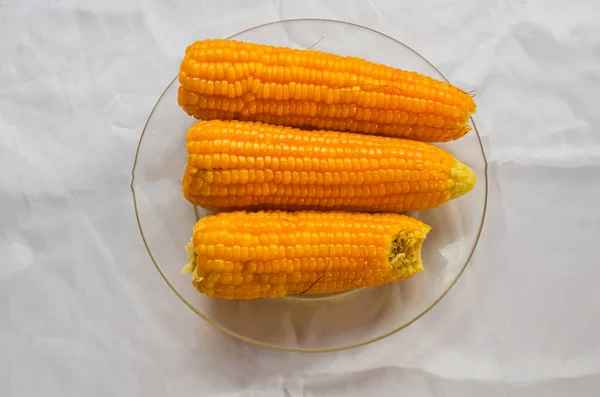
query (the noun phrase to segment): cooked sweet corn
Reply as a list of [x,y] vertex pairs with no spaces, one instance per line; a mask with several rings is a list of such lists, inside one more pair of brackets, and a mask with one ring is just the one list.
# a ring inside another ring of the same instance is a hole
[[302,211],[293,213],[278,211],[254,213],[239,211],[203,217],[194,227],[192,239],[186,248],[189,254],[189,263],[182,269],[182,273],[192,272],[192,282],[198,290],[208,296],[227,299],[249,299],[290,295],[330,293],[381,285],[410,277],[424,269],[421,260],[421,246],[431,228],[419,220],[398,214],[376,214]]
[[449,141],[461,137],[471,129],[467,122],[476,107],[470,95],[447,83],[413,72],[401,70],[353,57],[347,57],[311,50],[300,50],[226,40],[201,40],[188,47],[180,67],[178,101],[187,113],[201,119],[230,119],[258,121],[274,124],[401,137],[424,141]]
[[327,131],[303,131],[298,129],[251,122],[225,121],[200,121],[189,129],[187,136],[188,161],[182,183],[184,196],[192,203],[210,209],[271,209],[292,210],[311,209],[374,212],[391,212],[416,211],[434,207],[464,194],[473,188],[476,178],[473,171],[444,150],[425,143],[401,139]]

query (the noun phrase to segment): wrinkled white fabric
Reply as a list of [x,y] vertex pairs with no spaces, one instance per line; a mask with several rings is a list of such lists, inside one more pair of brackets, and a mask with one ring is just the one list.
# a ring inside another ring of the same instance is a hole
[[[600,385],[600,300],[596,286],[600,276],[600,113],[598,109],[600,86],[600,4],[595,1],[473,0],[375,1],[355,2],[314,0],[294,1],[189,1],[127,0],[83,1],[34,1],[0,0],[0,287],[0,396],[365,396],[588,396],[597,396]],[[409,44],[436,65],[454,84],[476,90],[478,109],[475,118],[483,138],[489,162],[490,193],[484,233],[470,266],[448,296],[429,313],[405,330],[372,345],[344,352],[311,355],[273,351],[239,342],[206,324],[173,294],[154,268],[139,235],[129,186],[133,159],[143,125],[156,100],[176,73],[185,46],[199,37],[224,37],[266,21],[313,16],[348,21],[376,29]]]

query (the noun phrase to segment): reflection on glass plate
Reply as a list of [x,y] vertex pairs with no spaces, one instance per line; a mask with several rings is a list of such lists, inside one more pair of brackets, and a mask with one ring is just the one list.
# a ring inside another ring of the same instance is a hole
[[[471,121],[473,131],[457,141],[439,145],[475,170],[478,180],[473,192],[434,209],[410,214],[433,226],[422,251],[425,270],[411,279],[378,287],[308,299],[292,297],[246,301],[227,301],[206,297],[195,290],[189,276],[180,276],[179,271],[188,258],[184,247],[189,240],[196,220],[210,212],[200,208],[194,208],[183,198],[180,182],[186,163],[185,139],[186,131],[196,120],[186,115],[177,103],[178,82],[174,80],[163,93],[148,119],[140,141],[133,170],[132,189],[136,212],[142,237],[152,260],[169,286],[196,313],[220,329],[240,339],[267,347],[298,351],[328,351],[345,349],[362,345],[378,340],[404,328],[423,315],[445,295],[460,276],[474,251],[483,223],[487,198],[487,164],[477,130]],[[395,67],[413,70],[441,80],[446,78],[422,56],[396,40],[373,30],[353,24],[326,20],[304,19],[284,21],[258,26],[231,37],[238,40],[297,48],[308,48],[316,44],[318,50],[356,56]]]

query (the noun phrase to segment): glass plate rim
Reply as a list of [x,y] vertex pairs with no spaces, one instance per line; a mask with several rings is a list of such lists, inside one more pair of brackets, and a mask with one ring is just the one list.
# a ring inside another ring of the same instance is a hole
[[[367,345],[384,339],[406,328],[421,318],[437,305],[450,291],[462,276],[472,257],[477,248],[482,232],[487,212],[489,183],[488,178],[488,163],[481,137],[473,117],[469,117],[477,138],[484,162],[485,187],[484,196],[484,206],[478,232],[472,249],[457,275],[447,288],[437,299],[418,315],[411,320],[392,330],[377,337],[369,339],[363,342],[327,349],[309,349],[284,347],[258,341],[241,335],[222,326],[198,310],[183,297],[171,283],[163,272],[152,253],[143,231],[138,210],[135,188],[135,172],[142,141],[148,125],[157,106],[173,83],[177,80],[177,75],[167,86],[154,105],[144,125],[137,147],[132,170],[130,187],[132,194],[135,213],[140,234],[148,254],[158,272],[177,297],[195,313],[214,327],[227,334],[245,342],[259,346],[282,351],[306,353],[321,353],[347,350]],[[248,31],[270,25],[289,22],[310,21],[328,22],[339,23],[365,29],[392,40],[420,57],[439,73],[445,81],[450,82],[443,73],[424,56],[406,44],[390,36],[375,29],[355,23],[339,20],[320,18],[294,18],[292,19],[278,20],[256,25],[236,33],[225,39],[231,39]]]

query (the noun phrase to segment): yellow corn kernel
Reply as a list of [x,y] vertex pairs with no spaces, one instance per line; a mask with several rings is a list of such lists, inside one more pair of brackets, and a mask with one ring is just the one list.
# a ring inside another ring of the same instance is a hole
[[353,57],[347,57],[311,50],[301,50],[224,40],[201,40],[188,47],[180,67],[178,101],[187,113],[201,119],[234,119],[292,126],[306,126],[316,129],[324,129],[407,138],[424,141],[449,141],[461,137],[471,129],[468,123],[469,117],[475,112],[476,106],[471,96],[446,82],[437,80],[417,73],[398,69]]
[[[384,213],[379,214],[301,211],[297,212],[269,211],[250,212],[238,211],[203,217],[195,226],[192,239],[187,246],[189,260],[182,272],[192,272],[192,282],[199,291],[209,296],[227,299],[251,299],[274,296],[330,293],[385,284],[410,277],[424,269],[421,259],[421,246],[431,228],[422,222],[404,215]],[[228,248],[244,247],[255,253],[280,251],[284,254],[276,259],[269,255],[257,255],[242,262],[234,260],[227,250],[201,248],[216,235],[228,235],[234,237]],[[272,244],[274,230],[286,230],[276,242]],[[242,237],[248,235],[253,236],[249,240]]]
[[426,143],[402,139],[326,131],[308,131],[253,122],[211,120],[198,122],[187,133],[188,164],[182,181],[184,196],[195,205],[218,210],[226,209],[335,210],[373,212],[392,212],[417,211],[435,207],[469,192],[477,181],[473,170],[454,158],[450,153]]

